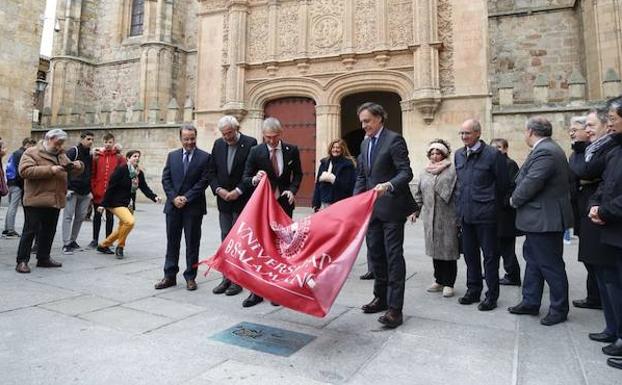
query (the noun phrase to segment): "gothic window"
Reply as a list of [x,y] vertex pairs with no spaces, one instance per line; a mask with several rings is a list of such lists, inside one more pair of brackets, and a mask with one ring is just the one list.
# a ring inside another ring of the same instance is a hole
[[142,35],[143,31],[144,11],[144,0],[132,0],[131,17],[130,32],[130,36],[135,36]]

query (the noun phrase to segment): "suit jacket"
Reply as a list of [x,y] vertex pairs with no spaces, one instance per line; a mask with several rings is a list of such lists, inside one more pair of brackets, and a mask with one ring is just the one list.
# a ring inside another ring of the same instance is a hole
[[[117,167],[110,177],[106,191],[103,199],[100,205],[106,208],[128,207],[131,201],[132,180],[130,176],[129,168],[126,164],[125,166]],[[150,188],[147,184],[142,170],[138,170],[137,176],[138,178],[138,188],[150,199],[155,202],[157,196]]]
[[394,190],[386,192],[376,200],[372,217],[387,222],[396,222],[403,221],[409,215],[417,211],[417,206],[410,190],[409,183],[413,177],[406,143],[403,137],[385,127],[379,137],[374,150],[374,161],[370,168],[368,164],[368,150],[370,138],[366,137],[361,144],[360,162],[354,190],[355,195],[362,192],[370,190],[380,183],[390,182]]
[[[240,212],[248,200],[250,195],[243,186],[243,178],[246,161],[250,153],[251,148],[257,145],[257,139],[241,134],[240,135],[230,174],[227,170],[227,162],[228,146],[224,139],[220,138],[216,140],[213,147],[209,164],[209,175],[210,187],[213,193],[217,198],[217,205],[219,211],[231,213],[236,212]],[[223,188],[230,191],[238,187],[243,193],[237,200],[228,202],[219,197],[216,193],[217,188]]]
[[513,191],[516,186],[515,180],[519,172],[519,167],[515,161],[510,158],[507,154],[503,154],[506,160],[509,177],[509,184],[510,188],[508,190],[501,208],[498,215],[498,220],[497,235],[500,237],[514,237],[518,235],[515,226],[516,210],[509,205],[509,200]]
[[[180,210],[189,215],[206,215],[206,202],[205,191],[208,185],[208,165],[210,158],[210,154],[200,149],[196,148],[191,159],[186,175],[184,175],[183,164],[183,149],[178,149],[169,153],[167,159],[162,175],[162,185],[167,198],[164,208],[164,213],[170,214],[178,210]],[[176,208],[173,204],[173,199],[178,196],[185,196],[187,199],[187,204],[181,209]]]
[[520,170],[516,180],[516,187],[512,195],[512,206],[517,208],[516,226],[519,230],[527,232],[561,232],[572,226],[573,219],[572,208],[570,201],[570,169],[564,152],[558,144],[550,138],[546,138],[537,145],[535,149],[531,152]]
[[[245,167],[243,179],[244,192],[251,193],[254,189],[252,183],[252,179],[259,170],[264,170],[273,188],[278,188],[280,192],[287,191],[291,191],[294,195],[298,192],[303,176],[298,148],[294,145],[281,142],[283,158],[283,169],[281,175],[277,176],[272,166],[269,150],[265,143],[260,144],[252,148],[248,157]],[[281,205],[288,213],[293,209],[293,205],[289,205],[284,199],[278,199]]]

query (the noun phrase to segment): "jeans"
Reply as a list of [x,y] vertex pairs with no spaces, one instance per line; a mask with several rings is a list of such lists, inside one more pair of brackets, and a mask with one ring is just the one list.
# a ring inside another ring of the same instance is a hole
[[76,241],[78,235],[83,221],[84,221],[91,199],[91,194],[84,195],[78,194],[72,191],[68,191],[66,205],[63,212],[62,231],[63,245],[66,246]]
[[8,203],[8,207],[5,220],[5,231],[15,231],[15,220],[18,207],[22,204],[22,200],[23,190],[18,186],[9,186]]

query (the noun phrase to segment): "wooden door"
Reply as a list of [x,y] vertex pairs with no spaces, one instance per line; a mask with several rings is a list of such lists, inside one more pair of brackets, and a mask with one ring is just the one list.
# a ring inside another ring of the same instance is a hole
[[312,99],[300,97],[288,97],[271,101],[267,103],[264,109],[264,113],[265,117],[275,117],[281,122],[283,129],[283,141],[292,144],[297,145],[300,153],[303,177],[300,189],[296,196],[296,205],[310,207],[312,202],[312,197],[314,188],[315,176],[316,124],[315,103]]

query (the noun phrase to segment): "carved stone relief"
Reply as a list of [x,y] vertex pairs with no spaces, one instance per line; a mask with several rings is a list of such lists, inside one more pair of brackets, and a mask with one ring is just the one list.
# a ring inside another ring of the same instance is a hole
[[390,48],[404,48],[411,44],[413,40],[413,0],[389,0],[388,6],[389,34]]
[[343,29],[344,7],[343,0],[315,0],[310,5],[310,32],[310,49],[312,54],[324,54],[337,52],[341,51],[343,39]]
[[442,43],[442,47],[439,53],[439,77],[441,92],[443,94],[451,94],[455,92],[455,83],[453,63],[453,33],[452,6],[450,0],[438,0],[438,35],[439,39]]
[[268,42],[269,36],[268,27],[269,29],[268,9],[265,7],[257,7],[252,9],[252,11],[248,16],[248,34],[249,38],[248,43],[248,62],[262,62],[267,60]]
[[218,9],[222,9],[225,8],[226,4],[226,0],[211,0],[207,1],[203,1],[203,9],[207,11]]
[[360,0],[355,2],[354,13],[354,46],[357,51],[370,51],[375,48],[377,40],[377,23],[376,0]]
[[278,26],[278,55],[282,58],[288,58],[296,55],[298,48],[300,29],[299,15],[297,2],[292,2],[280,4],[277,24]]

